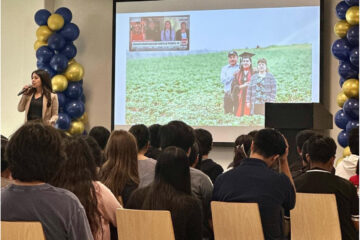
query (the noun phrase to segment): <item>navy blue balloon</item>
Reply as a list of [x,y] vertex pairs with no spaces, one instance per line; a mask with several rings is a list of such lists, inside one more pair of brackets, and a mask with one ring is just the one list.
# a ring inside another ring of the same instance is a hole
[[59,107],[58,113],[65,113],[65,111],[63,107]]
[[58,33],[53,33],[48,39],[48,45],[51,49],[56,50],[60,50],[65,46],[66,42],[65,38],[60,34]]
[[345,79],[341,77],[340,76],[339,84],[342,89],[343,83],[348,79]]
[[66,111],[72,119],[75,119],[81,117],[85,111],[85,108],[84,103],[78,100],[74,100],[67,103],[65,109]]
[[350,49],[350,45],[346,39],[337,39],[333,44],[331,49],[332,53],[337,59],[342,60],[348,60]]
[[348,146],[348,135],[345,130],[342,130],[339,134],[337,139],[339,144],[344,148],[347,146]]
[[48,47],[46,46],[42,46],[36,50],[36,56],[39,62],[46,63],[50,62],[51,59],[54,55],[54,51]]
[[81,84],[77,82],[69,82],[67,88],[64,93],[65,93],[66,97],[70,98],[71,99],[79,99],[81,97],[83,90]]
[[64,18],[65,23],[67,23],[71,22],[72,18],[72,13],[69,9],[65,7],[62,7],[58,9],[54,12],[60,15]]
[[84,94],[82,94],[80,98],[80,99],[85,105],[86,101],[86,98]]
[[350,52],[349,58],[352,65],[353,65],[357,67],[359,67],[359,48],[357,47],[353,49]]
[[43,67],[48,66],[47,64],[40,61],[37,61],[37,65],[36,63],[38,69],[42,69]]
[[347,32],[346,38],[350,44],[350,45],[354,46],[358,46],[359,42],[359,27],[357,24],[356,26],[352,26]]
[[344,103],[343,107],[344,113],[353,120],[358,120],[359,118],[359,100],[354,98],[350,98]]
[[336,6],[336,14],[339,19],[345,20],[346,18],[346,12],[350,6],[344,1],[339,2]]
[[53,69],[59,73],[62,73],[67,67],[68,63],[68,59],[62,54],[55,54],[52,58],[50,62],[50,65]]
[[359,0],[345,0],[346,3],[350,6],[359,6]]
[[56,123],[56,127],[59,129],[64,130],[68,130],[70,127],[71,122],[71,118],[67,115],[69,114],[63,113],[59,113],[58,115],[58,119]]
[[65,39],[69,41],[73,41],[77,39],[79,35],[80,31],[77,25],[73,23],[66,23],[60,32],[60,33]]
[[68,59],[71,59],[75,57],[77,53],[77,49],[73,43],[71,42],[69,43],[67,43],[63,49],[62,48],[61,54],[65,55]]
[[81,84],[83,84],[83,79],[79,80],[81,81],[77,81]]
[[47,21],[49,17],[51,14],[48,10],[44,9],[41,9],[36,12],[34,17],[36,24],[40,25],[39,26],[43,25],[47,25]]
[[355,68],[350,62],[346,61],[340,61],[339,67],[338,68],[338,72],[340,76],[346,79],[353,78],[358,78],[358,72]]
[[355,120],[351,120],[347,123],[346,127],[346,131],[348,134],[351,130],[352,129],[358,127],[359,127],[359,122]]
[[335,118],[334,116],[336,126],[340,128],[341,129],[346,129],[346,126],[349,121],[349,119],[342,109],[338,111],[335,115]]
[[57,74],[56,71],[55,71],[49,66],[47,65],[41,68],[41,69],[49,73],[49,74],[51,78]]
[[59,92],[57,93],[58,101],[59,108],[62,108],[66,106],[67,100],[65,94],[61,92]]

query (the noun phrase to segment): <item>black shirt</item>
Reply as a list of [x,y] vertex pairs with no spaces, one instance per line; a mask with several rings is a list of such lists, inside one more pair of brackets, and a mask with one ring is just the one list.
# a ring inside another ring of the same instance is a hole
[[211,159],[204,159],[206,160],[202,160],[201,163],[200,170],[206,174],[207,175],[208,175],[212,182],[213,183],[214,183],[217,176],[224,172],[223,168],[218,164]]
[[36,99],[34,93],[33,96],[31,100],[29,109],[28,113],[27,118],[28,121],[32,120],[41,119],[42,117],[43,98],[43,95],[40,95],[42,96]]
[[245,158],[238,167],[226,172],[218,177],[215,182],[213,194],[213,201],[236,202],[253,202],[258,203],[260,212],[265,239],[283,239],[283,231],[282,227],[283,217],[283,210],[289,210],[295,207],[295,191],[288,177],[285,175],[274,171],[267,166],[265,162],[259,159],[251,158]]
[[308,171],[304,174],[296,178],[295,181],[296,188],[298,192],[307,193],[322,193],[335,194],[337,203],[339,217],[342,236],[342,240],[353,239],[358,239],[358,235],[354,226],[351,220],[353,218],[358,219],[359,209],[359,205],[357,192],[355,187],[347,180],[332,174],[330,172],[320,169],[313,169]]

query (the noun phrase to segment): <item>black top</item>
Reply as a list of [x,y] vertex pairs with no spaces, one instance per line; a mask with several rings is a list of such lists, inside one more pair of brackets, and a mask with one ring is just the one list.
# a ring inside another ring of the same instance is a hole
[[357,192],[355,187],[347,180],[332,174],[330,172],[320,169],[313,169],[308,171],[304,174],[296,178],[295,182],[296,188],[298,192],[307,193],[316,193],[335,194],[337,203],[339,217],[342,236],[342,240],[353,239],[358,239],[358,235],[354,226],[351,220],[353,218],[358,220],[359,209],[359,205]]
[[126,205],[128,200],[130,197],[133,191],[137,189],[138,185],[133,182],[130,182],[126,184],[122,192],[121,193],[121,197],[124,205]]
[[213,183],[214,183],[217,176],[224,172],[223,168],[218,164],[211,159],[204,159],[206,160],[202,160],[201,163],[200,170],[206,174],[207,175],[208,175],[212,182]]
[[42,117],[43,98],[43,95],[40,95],[42,96],[36,99],[34,93],[33,96],[31,100],[29,109],[28,113],[27,118],[28,121],[32,120],[41,119]]
[[282,173],[278,173],[269,168],[263,160],[252,158],[245,158],[239,166],[221,175],[217,178],[214,186],[213,197],[213,201],[236,202],[253,202],[258,203],[265,239],[282,239],[283,237],[282,218],[283,210],[289,210],[295,207],[295,191],[288,177]]

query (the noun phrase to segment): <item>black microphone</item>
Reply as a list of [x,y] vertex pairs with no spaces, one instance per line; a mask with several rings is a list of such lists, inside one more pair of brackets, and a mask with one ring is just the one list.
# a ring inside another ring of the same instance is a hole
[[17,95],[18,96],[22,95],[24,93],[28,90],[32,88],[32,85],[28,85],[27,87],[20,91]]

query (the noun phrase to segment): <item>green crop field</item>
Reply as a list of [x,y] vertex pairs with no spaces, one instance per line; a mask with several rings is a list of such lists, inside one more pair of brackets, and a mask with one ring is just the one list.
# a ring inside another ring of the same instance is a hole
[[[223,113],[223,86],[220,80],[221,68],[227,64],[227,52],[212,53],[181,56],[158,57],[127,60],[126,99],[126,124],[142,123],[147,125],[156,123],[163,124],[173,120],[181,120],[193,126],[234,126],[263,125],[264,117],[259,115],[238,117]],[[311,102],[312,49],[310,43],[301,45],[277,46],[253,49],[236,49],[240,54],[243,50],[257,54],[253,58],[253,64],[256,68],[257,58],[267,58],[269,72],[273,74],[277,83],[277,91],[276,102]]]

